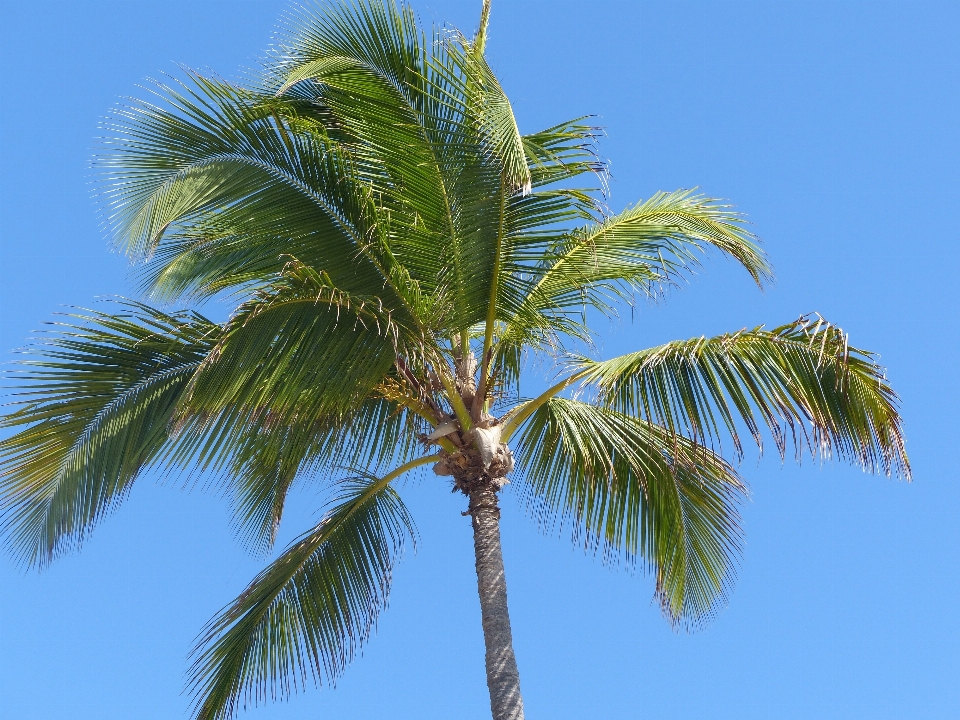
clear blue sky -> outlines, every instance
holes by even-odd
[[[730,605],[704,632],[675,635],[651,602],[651,579],[605,568],[560,538],[541,536],[508,494],[503,515],[504,549],[522,684],[529,720],[595,717],[718,720],[956,718],[960,707],[960,490],[954,458],[960,433],[957,321],[960,157],[960,2],[494,2],[488,51],[526,132],[592,112],[607,130],[600,149],[613,162],[612,209],[619,209],[660,189],[697,186],[748,213],[777,267],[778,284],[761,294],[729,263],[716,258],[682,291],[600,330],[606,357],[670,339],[786,322],[814,310],[847,329],[854,344],[878,351],[901,397],[915,480],[910,486],[837,464],[782,465],[776,456],[749,456],[742,469],[754,492],[744,512],[748,544]],[[63,304],[89,305],[96,296],[132,292],[123,259],[109,252],[88,193],[88,160],[101,116],[146,77],[177,71],[176,62],[232,76],[267,44],[286,0],[79,2],[5,0],[0,9],[2,266],[0,272],[3,360]],[[84,550],[40,574],[21,574],[7,557],[0,559],[0,716],[41,720],[154,720],[185,717],[188,699],[180,694],[188,649],[203,623],[242,589],[264,563],[245,554],[230,535],[225,501],[200,490],[185,492],[146,476],[120,512],[102,525]],[[481,719],[489,717],[469,523],[459,514],[463,504],[430,474],[401,488],[420,526],[421,546],[398,566],[392,601],[371,644],[338,685],[244,714],[244,718]],[[474,28],[481,0],[417,0],[422,18]],[[281,546],[316,519],[317,493],[307,488],[297,495],[282,531]]]

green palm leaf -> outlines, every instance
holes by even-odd
[[[502,182],[511,190],[525,194],[530,191],[532,180],[524,142],[520,132],[509,100],[483,54],[483,42],[473,44],[461,35],[457,41],[448,45],[449,56],[458,73],[450,77],[450,84],[454,86],[459,79],[462,83],[460,96],[466,98],[466,114],[480,136],[482,150],[495,158],[501,169]]]
[[[850,346],[845,332],[818,317],[809,316],[772,330],[754,329],[713,337],[679,341],[605,361],[578,360],[579,378],[598,389],[602,403],[631,414],[637,414],[700,441],[718,439],[721,426],[732,439],[738,453],[742,453],[738,421],[744,423],[750,434],[762,448],[761,425],[768,427],[782,456],[791,437],[798,453],[806,446],[811,453],[827,459],[833,452],[871,472],[878,471],[910,478],[910,467],[905,451],[897,397],[870,353]]]
[[[686,190],[672,193],[660,193],[615,217],[562,234],[530,256],[531,263],[512,267],[515,276],[507,281],[513,297],[505,306],[495,350],[499,360],[515,378],[519,370],[521,352],[525,349],[560,354],[570,338],[589,342],[591,335],[582,318],[586,305],[611,314],[619,301],[629,301],[634,292],[655,296],[665,285],[675,283],[699,264],[701,254],[712,246],[738,261],[759,284],[770,278],[771,269],[752,236],[744,230],[742,217],[714,201]]]
[[[634,290],[653,295],[657,285],[674,282],[698,265],[700,254],[709,247],[717,248],[742,264],[759,284],[770,277],[769,265],[750,234],[744,230],[742,217],[716,202],[686,190],[672,193],[662,193],[597,225],[584,227],[566,235],[545,253],[533,274],[537,281],[530,288],[525,306],[517,311],[521,323],[531,311],[556,312],[589,304],[603,310],[609,308],[612,300]]]
[[[219,404],[215,413],[192,413],[186,404],[197,372],[224,338],[223,328],[194,313],[164,313],[130,301],[121,301],[121,313],[86,312],[74,314],[57,324],[57,331],[25,351],[36,359],[22,360],[12,410],[3,419],[3,428],[20,429],[0,443],[0,510],[9,546],[25,563],[43,565],[81,543],[96,524],[124,499],[141,471],[152,463],[213,473],[208,483],[221,484],[234,500],[234,527],[250,548],[261,552],[272,544],[289,487],[299,474],[326,471],[337,465],[376,465],[411,454],[422,426],[393,402],[371,396],[351,411],[284,425],[279,412],[252,414],[248,408]]]
[[[631,564],[637,561],[656,574],[659,604],[672,622],[690,626],[708,619],[724,601],[734,578],[734,564],[740,551],[741,529],[736,503],[746,497],[746,489],[733,468],[716,454],[655,424],[616,411],[556,396],[539,407],[521,429],[517,445],[527,506],[546,528],[558,520],[572,524],[574,537],[589,550],[600,550],[608,558],[619,556]]]
[[[414,522],[389,483],[398,472],[381,479],[363,478],[345,482],[322,522],[299,539],[257,577],[238,599],[208,625],[195,651],[190,683],[197,700],[197,718],[208,720],[231,717],[239,708],[301,689],[309,680],[333,682],[370,634],[389,592],[392,569],[406,536],[415,537]],[[405,465],[404,471],[435,458],[429,458]]]
[[[123,500],[140,471],[159,455],[170,439],[172,420],[193,375],[219,337],[220,327],[195,313],[167,314],[126,300],[118,315],[91,311],[69,315],[52,334],[26,351],[37,359],[23,360],[13,403],[15,409],[3,418],[3,428],[23,428],[0,443],[0,506],[4,531],[12,548],[26,563],[44,565],[62,552],[81,543],[92,527]]]
[[[285,95],[291,92],[328,109],[351,139],[351,152],[366,164],[365,174],[381,201],[390,206],[393,229],[389,244],[411,275],[431,294],[450,293],[461,316],[469,316],[470,276],[463,263],[483,263],[483,249],[463,236],[476,233],[474,224],[461,225],[468,216],[459,205],[474,202],[498,182],[494,172],[482,172],[475,134],[464,122],[462,103],[451,102],[444,78],[431,69],[450,65],[441,36],[435,32],[431,42],[424,37],[410,9],[383,2],[331,4],[318,13],[305,8],[284,40],[284,58],[270,70],[265,86]]]
[[[315,123],[305,130],[267,98],[194,74],[179,89],[160,86],[168,107],[139,102],[117,111],[106,127],[115,134],[97,160],[107,214],[118,240],[134,258],[148,260],[141,273],[147,286],[166,300],[187,293],[204,296],[267,278],[282,267],[281,253],[297,252],[304,261],[319,260],[341,287],[363,292],[382,291],[384,268],[368,238],[375,215],[368,186],[349,151]]]
[[[598,155],[595,144],[600,128],[582,123],[587,118],[577,118],[529,135],[524,135],[522,139],[530,171],[532,186],[538,187],[574,179],[585,174],[593,174],[604,191],[606,187],[607,167]],[[596,203],[586,193],[583,199],[589,204]]]

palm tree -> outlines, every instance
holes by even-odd
[[[473,529],[492,715],[497,720],[523,718],[500,544],[498,495],[510,477],[535,519],[567,521],[587,548],[638,563],[654,574],[661,610],[674,625],[694,626],[714,614],[729,590],[740,537],[737,504],[747,491],[734,466],[718,453],[724,439],[740,457],[743,438],[771,434],[778,451],[842,457],[869,470],[909,477],[896,398],[871,354],[850,345],[844,331],[814,315],[784,325],[674,342],[606,360],[592,358],[587,312],[611,313],[637,295],[656,295],[688,273],[710,247],[734,258],[759,286],[770,278],[770,266],[740,217],[727,206],[688,191],[660,193],[613,216],[601,204],[604,166],[594,153],[595,130],[582,118],[524,136],[484,54],[489,1],[472,40],[452,30],[422,31],[411,9],[386,0],[342,1],[296,12],[258,73],[242,86],[195,73],[117,111],[108,123],[112,137],[96,160],[107,221],[136,265],[143,292],[158,302],[192,304],[215,296],[235,298],[236,310],[224,324],[123,299],[109,311],[75,311],[27,351],[0,449],[2,519],[7,545],[27,565],[41,566],[79,544],[149,466],[205,472],[229,487],[237,532],[254,551],[272,547],[291,483],[305,477],[325,484],[332,498],[320,523],[296,540],[208,625],[195,651],[190,677],[197,718],[227,718],[244,705],[337,677],[369,635],[389,590],[392,566],[415,525],[391,482],[425,464],[465,496]],[[555,361],[557,383],[532,400],[520,397],[521,368],[537,358]]]

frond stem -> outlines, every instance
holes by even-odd
[[[482,9],[479,26],[474,42],[474,47],[478,53],[482,55],[484,51],[490,14],[491,0],[483,0],[483,4]]]
[[[514,431],[542,405],[563,390],[581,379],[587,374],[587,370],[581,370],[556,384],[537,397],[519,406],[506,416],[506,421],[503,425],[501,436],[502,442],[507,442]]]
[[[505,216],[506,192],[505,179],[502,175],[500,185],[499,219],[497,231],[495,255],[484,337],[481,371],[477,394],[474,398],[472,412],[474,419],[479,419],[479,415],[484,403],[488,381],[490,360],[492,355],[493,335],[497,308],[496,303],[499,291],[499,282],[502,265],[502,251]],[[485,11],[489,5],[485,2]]]
[[[368,493],[373,494],[389,484],[399,476],[411,470],[423,465],[439,461],[441,457],[440,453],[436,453],[411,460],[399,466],[372,485]]]
[[[466,407],[461,396],[457,390],[455,381],[450,376],[445,367],[440,369],[438,375],[443,385],[453,410],[457,417],[463,431],[469,431],[472,427],[472,422],[470,413]]]

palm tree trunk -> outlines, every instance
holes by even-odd
[[[496,492],[488,486],[470,492],[469,511],[473,524],[478,587],[486,652],[486,670],[493,720],[523,720],[524,716],[518,671],[512,643],[512,636],[507,603],[506,586],[500,540],[499,521],[500,514]]]

